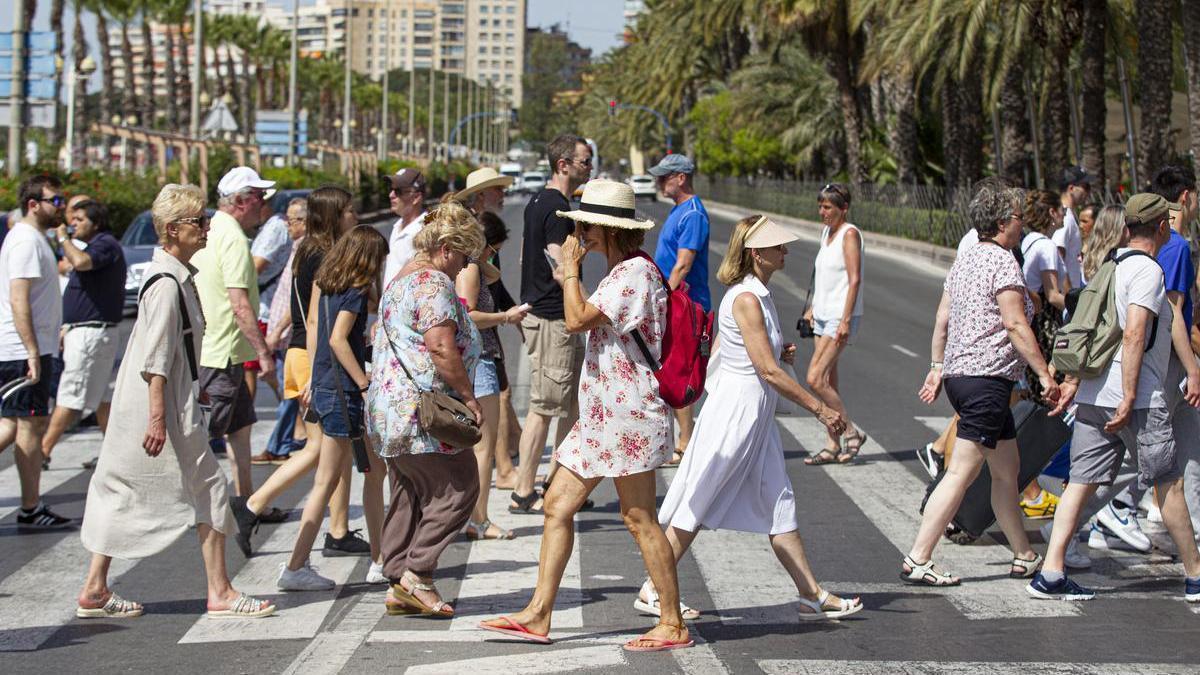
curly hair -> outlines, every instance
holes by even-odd
[[[416,251],[430,254],[444,246],[464,254],[469,258],[477,258],[485,246],[484,232],[476,218],[463,206],[457,202],[444,202],[429,211],[421,230],[413,239],[413,246]]]
[[[970,223],[976,230],[981,240],[991,239],[999,233],[1000,224],[1020,211],[1025,197],[1025,190],[998,179],[991,178],[983,180],[976,184],[976,193],[968,207],[968,215]]]
[[[1023,213],[1024,225],[1029,229],[1045,235],[1050,235],[1056,228],[1057,224],[1052,212],[1056,209],[1062,208],[1059,196],[1052,192],[1040,189],[1030,189],[1026,194],[1024,201]]]

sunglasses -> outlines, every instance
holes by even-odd
[[[196,217],[178,219],[174,222],[177,224],[191,224],[195,225],[200,229],[205,229],[209,227],[210,219],[208,216],[200,216]]]
[[[61,195],[56,195],[51,197],[43,197],[38,199],[37,201],[50,203],[57,208],[60,208],[64,206],[67,200]]]

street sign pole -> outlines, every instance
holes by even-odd
[[[9,178],[15,178],[19,175],[21,167],[22,145],[23,113],[25,90],[24,77],[25,15],[23,2],[13,2],[14,12],[13,49],[11,100],[11,116],[9,128],[9,137],[7,165]]]

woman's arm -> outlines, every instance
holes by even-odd
[[[304,407],[308,407],[311,393],[312,381],[312,364],[315,360],[318,336],[318,320],[321,293],[320,288],[314,283],[312,287],[308,311],[305,316],[306,338],[306,351],[309,356],[310,371],[309,380],[305,385],[301,397],[301,402]]]
[[[341,365],[345,372],[357,389],[362,390],[368,386],[370,379],[361,366],[358,364],[348,339],[357,317],[356,313],[341,309],[337,314],[330,332],[329,345],[332,353]]]
[[[1046,296],[1048,302],[1061,311],[1065,310],[1065,290],[1056,271],[1051,269],[1041,271],[1042,289]]]
[[[611,324],[611,320],[597,308],[586,301],[586,294],[580,278],[580,262],[587,251],[581,243],[581,232],[578,224],[575,232],[567,237],[560,249],[560,260],[561,282],[564,294],[565,329],[570,333],[579,333],[588,331],[600,326]]]
[[[142,447],[150,457],[158,457],[165,445],[166,436],[165,415],[165,390],[166,378],[161,375],[155,374],[150,376],[148,384],[149,398],[149,420]]]
[[[465,301],[469,316],[475,323],[480,330],[500,325],[519,322],[524,316],[525,312],[517,312],[515,307],[506,312],[484,312],[477,309],[478,298],[481,286],[481,277],[479,267],[475,262],[465,266],[456,278],[455,287],[457,295]]]
[[[268,347],[271,351],[276,351],[280,348],[283,334],[292,324],[290,306],[290,302],[287,303],[279,320],[267,336],[266,340]]]
[[[464,362],[455,342],[455,337],[458,328],[456,322],[449,320],[432,327],[424,333],[423,338],[433,364],[439,376],[475,414],[477,423],[482,424],[482,411],[474,396],[474,388]]]
[[[1023,304],[1024,288],[1008,288],[998,291],[997,297],[1003,325],[1011,342],[1021,356],[1037,375],[1044,391],[1044,396],[1047,401],[1056,402],[1058,397],[1058,386],[1053,378],[1037,343],[1036,338],[1025,316]]]
[[[856,229],[850,228],[843,237],[843,248],[844,262],[848,279],[848,290],[840,324],[836,336],[837,341],[841,344],[847,344],[850,336],[850,323],[860,290],[862,274],[862,249],[861,236]]]
[[[931,365],[925,381],[919,393],[919,397],[923,402],[930,404],[937,399],[940,392],[944,358],[945,347],[948,335],[948,326],[950,311],[950,297],[948,292],[944,291],[936,313],[935,322],[931,345]]]

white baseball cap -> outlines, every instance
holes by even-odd
[[[227,197],[248,188],[266,189],[264,199],[270,199],[275,193],[274,187],[276,182],[262,179],[254,169],[244,166],[238,166],[226,173],[218,183],[218,192],[220,197]]]

